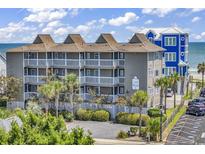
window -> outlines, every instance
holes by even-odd
[[[153,77],[153,69],[152,68],[148,68],[148,75],[149,77]]]
[[[87,57],[85,58],[90,59],[90,53],[87,53]]]
[[[169,76],[175,72],[176,72],[176,68],[174,67],[165,67],[164,70],[164,74],[165,76]]]
[[[37,74],[37,69],[35,68],[28,68],[28,75],[31,75],[36,76]]]
[[[165,61],[176,61],[176,53],[174,52],[166,52],[165,55]]]
[[[38,59],[46,59],[46,53],[44,52],[40,53],[38,53]]]
[[[120,77],[124,77],[124,69],[120,69],[119,71],[119,75]]]
[[[155,70],[155,76],[159,76],[159,70]]]
[[[37,59],[37,53],[31,52],[29,52],[29,59]]]
[[[119,94],[124,94],[124,88],[125,87],[121,86],[119,88]]]
[[[28,59],[29,58],[29,54],[30,53],[26,52],[24,54],[24,59]]]
[[[165,37],[165,46],[176,46],[176,37]]]
[[[53,55],[52,52],[48,52],[47,55],[47,59],[52,59],[53,56],[51,55]]]
[[[54,52],[54,59],[65,59],[65,53],[61,52]]]
[[[94,59],[98,59],[98,53],[94,53]]]
[[[91,74],[89,68],[86,72],[87,74],[85,75],[90,76]]]
[[[39,68],[38,71],[38,75],[41,76],[46,76],[46,69],[44,68]]]
[[[120,52],[119,55],[119,59],[124,59],[125,57],[124,58],[124,53]]]
[[[64,76],[65,74],[65,69],[61,68],[54,68],[54,74],[58,76]]]
[[[37,92],[37,85],[32,85],[28,84],[28,90],[27,88],[28,92]]]
[[[98,76],[98,70],[94,70],[94,76]]]
[[[154,92],[153,88],[149,87],[148,90],[148,94],[151,96],[153,96]]]
[[[84,53],[80,53],[80,59],[84,59]]]

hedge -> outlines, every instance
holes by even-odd
[[[108,111],[104,110],[96,110],[96,111],[88,109],[79,109],[76,113],[76,117],[78,120],[89,121],[109,121],[110,117],[110,115]]]
[[[147,114],[151,117],[156,118],[154,117],[159,117],[160,115],[160,109],[158,108],[150,108],[147,112]]]
[[[139,117],[140,115],[136,113],[131,113],[119,112],[116,117],[116,122],[122,124],[132,125],[136,125],[139,126]],[[142,126],[146,126],[149,120],[150,119],[148,115],[146,115],[142,114]]]

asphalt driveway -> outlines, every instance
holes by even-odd
[[[86,121],[74,121],[70,123],[67,123],[67,126],[68,130],[71,130],[72,128],[79,127],[83,128],[85,130],[90,130],[92,132],[92,136],[93,138],[104,139],[116,139],[117,135],[120,130],[127,131],[129,130],[131,126],[128,125],[116,124],[112,122],[104,122]]]

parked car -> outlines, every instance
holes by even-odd
[[[205,115],[205,105],[199,104],[195,104],[197,105],[192,105],[188,106],[187,111],[186,109],[186,114],[191,114],[197,116],[201,116]]]
[[[168,88],[167,91],[167,97],[172,97],[173,96],[173,92],[171,88]]]
[[[205,88],[202,88],[200,92],[200,97],[205,97]]]
[[[188,102],[188,106],[196,104],[204,104],[205,106],[205,97],[200,97],[193,99],[193,100]]]

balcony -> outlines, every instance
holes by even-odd
[[[95,67],[108,68],[115,68],[119,66],[123,67],[125,62],[124,60],[110,59],[75,59],[24,59],[24,66],[27,67],[31,66],[34,67],[58,67],[75,68],[80,68],[86,66],[86,67],[90,67],[97,68]]]
[[[94,76],[83,76],[85,77],[80,77],[80,83],[83,84],[98,85],[109,86],[119,84],[119,78],[117,77],[102,77],[98,76],[100,77]]]
[[[26,92],[24,93],[25,99],[25,100],[37,97],[40,95],[36,92]]]
[[[41,84],[45,83],[45,80],[43,80],[47,77],[45,76],[34,76],[29,75],[25,76],[25,83],[30,83],[37,84]]]
[[[108,103],[109,102],[115,102],[117,100],[118,96],[119,95],[103,95],[103,94],[100,96],[105,96],[105,97]],[[81,96],[82,99],[85,100],[89,101],[93,98],[92,97],[89,93],[82,93]]]

